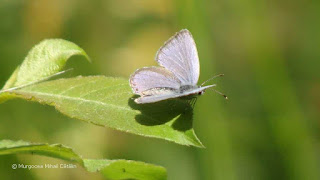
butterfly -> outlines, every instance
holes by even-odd
[[[183,29],[170,38],[158,51],[155,58],[155,59],[161,67],[146,67],[136,70],[130,77],[129,83],[134,93],[141,96],[134,101],[139,104],[152,103],[169,99],[185,97],[195,97],[204,93],[206,89],[216,86],[215,84],[206,86],[197,86],[200,70],[198,54],[195,42],[191,34],[187,29]],[[226,98],[226,96],[219,92],[214,90],[222,95]],[[212,77],[222,76],[222,74]]]

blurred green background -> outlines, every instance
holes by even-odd
[[[194,126],[196,133],[207,149],[187,147],[160,140],[141,137],[112,130],[65,117],[51,107],[20,100],[12,100],[0,105],[0,139],[22,140],[33,142],[62,143],[71,147],[85,158],[132,159],[161,165],[167,168],[169,180],[254,179],[320,179],[320,130],[320,22],[320,1],[316,0],[299,1],[253,0],[217,0],[211,1],[197,0],[159,0],[155,1],[141,0],[64,0],[0,0],[0,81],[1,87],[14,70],[22,61],[33,45],[46,38],[62,38],[76,43],[86,51],[93,61],[90,65],[81,57],[73,57],[68,63],[67,67],[73,67],[74,71],[64,76],[70,77],[78,75],[95,75],[118,76],[126,78],[139,67],[155,65],[154,57],[156,52],[165,41],[180,29],[186,28],[191,31],[197,44],[201,68],[200,83],[218,73],[224,73],[225,77],[214,80],[218,85],[217,89],[228,95],[229,101],[210,91],[199,98],[195,107]],[[36,164],[63,162],[52,158],[28,155],[0,156],[0,179],[22,178],[27,179],[45,179],[49,176],[59,179],[102,179],[101,175],[86,172],[83,168],[69,169],[11,169],[11,163]]]

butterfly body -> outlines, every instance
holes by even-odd
[[[180,86],[179,91],[181,93],[183,93],[187,91],[195,89],[200,88],[200,86],[195,85],[197,86],[191,85],[182,85],[184,86]]]
[[[202,86],[197,85],[200,71],[198,54],[194,40],[189,30],[183,29],[167,41],[159,50],[156,55],[156,60],[161,67],[146,67],[139,69],[131,75],[129,83],[134,93],[141,96],[134,101],[139,104],[147,103],[151,103],[174,98],[193,98],[196,96],[203,94],[206,89],[216,85]]]

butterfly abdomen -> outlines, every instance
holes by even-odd
[[[150,96],[154,95],[167,94],[171,94],[177,92],[177,89],[166,87],[160,87],[158,88],[154,88],[146,90],[141,93],[142,96]]]

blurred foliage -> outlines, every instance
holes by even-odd
[[[153,59],[158,48],[173,34],[183,28],[187,28],[192,32],[198,47],[201,69],[200,82],[216,74],[225,73],[225,77],[217,79],[218,89],[228,95],[230,100],[226,101],[216,94],[209,91],[197,100],[194,115],[194,128],[206,149],[190,148],[172,143],[122,133],[65,117],[51,107],[18,100],[9,101],[0,105],[0,139],[22,139],[34,142],[61,143],[74,148],[85,157],[114,159],[118,158],[131,159],[162,165],[167,168],[169,179],[312,179],[319,179],[319,155],[320,83],[320,50],[320,26],[319,21],[320,1],[312,0],[303,1],[229,0],[205,1],[201,0],[147,1],[125,0],[113,1],[93,0],[70,1],[0,0],[0,81],[1,87],[26,55],[32,46],[45,38],[61,38],[74,42],[84,49],[94,62],[88,65],[86,61],[77,61],[75,56],[66,65],[76,69],[69,76],[98,74],[128,78],[131,73],[143,66],[157,65]],[[51,163],[56,160],[22,155],[1,157],[0,176],[4,179],[16,178],[39,179],[54,175],[58,179],[87,179],[102,179],[101,176],[89,174],[79,168],[71,170],[55,169],[48,170],[38,169],[27,171],[11,169],[11,164],[16,163],[32,164]]]
[[[109,179],[130,179],[153,180],[163,180],[167,177],[165,168],[141,162],[129,160],[121,160],[93,159],[84,159],[79,155],[74,152],[74,150],[61,144],[45,144],[33,143],[22,141],[0,140],[0,155],[17,154],[30,154],[35,155],[35,154],[64,160],[68,162],[77,163],[75,164],[40,164],[42,165],[36,164],[30,165],[12,164],[12,169],[17,169],[21,168],[30,170],[37,167],[44,169],[51,166],[57,168],[60,166],[60,168],[72,169],[81,166],[89,172],[99,172],[105,177]]]

